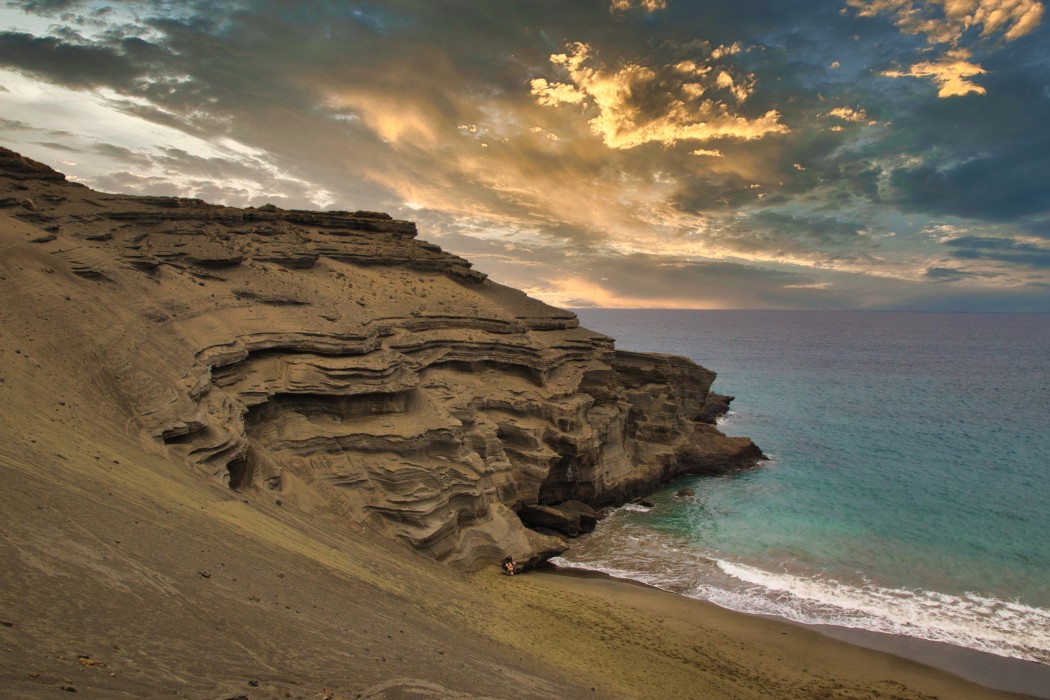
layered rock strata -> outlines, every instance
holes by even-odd
[[[353,527],[374,526],[442,561],[465,565],[509,555],[532,564],[564,550],[566,537],[593,529],[595,507],[622,503],[683,474],[719,473],[751,466],[762,454],[747,438],[726,438],[712,423],[729,401],[709,391],[715,374],[682,357],[617,351],[611,338],[579,327],[576,317],[488,280],[465,260],[417,239],[415,225],[373,212],[317,212],[214,206],[198,200],[101,194],[74,183],[47,167],[0,148],[0,214],[9,235],[46,253],[50,271],[67,275],[75,288],[119,309],[129,342],[102,360],[116,399],[126,404],[131,430],[194,471],[250,498],[274,498],[290,514],[324,507]],[[148,372],[138,368],[132,357],[162,357]]]

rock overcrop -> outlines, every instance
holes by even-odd
[[[415,224],[370,211],[328,212],[217,206],[193,199],[102,194],[68,181],[61,173],[0,148],[0,216],[24,234],[21,245],[36,246],[71,292],[118,308],[127,341],[92,370],[127,406],[132,427],[149,443],[220,487],[283,504],[281,514],[325,508],[351,527],[375,527],[442,561],[467,566],[508,556],[533,565],[566,549],[565,539],[594,529],[596,508],[625,503],[685,474],[715,474],[749,467],[763,456],[750,439],[724,437],[712,423],[728,406],[728,399],[709,392],[715,374],[682,357],[619,351],[610,337],[581,328],[575,316],[488,280],[465,260],[418,239]],[[145,372],[126,369],[146,355],[161,358]]]

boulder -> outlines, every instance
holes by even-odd
[[[578,525],[581,533],[589,533],[595,529],[597,522],[597,513],[593,507],[578,500],[570,500],[560,504],[558,507],[561,511],[578,515]]]
[[[562,508],[557,506],[533,505],[523,507],[518,514],[524,524],[531,528],[542,528],[555,531],[570,537],[578,536],[582,532],[580,522],[580,513],[574,510]]]

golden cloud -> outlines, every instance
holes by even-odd
[[[844,121],[853,122],[861,122],[867,120],[867,114],[862,108],[840,107],[829,111],[825,116],[838,118]]]
[[[936,61],[920,62],[912,65],[908,71],[885,71],[882,75],[896,78],[905,77],[930,78],[939,86],[938,97],[944,98],[974,94],[986,94],[985,88],[971,81],[972,77],[987,73],[981,66],[968,61],[969,53],[961,48],[950,52]]]
[[[739,106],[754,92],[754,76],[734,74],[728,67],[713,67],[714,52],[701,62],[683,61],[670,66],[651,68],[631,62],[613,71],[598,61],[589,45],[579,42],[570,45],[567,53],[551,55],[550,62],[567,74],[568,82],[549,82],[545,77],[531,80],[531,92],[542,106],[579,105],[593,115],[588,122],[591,130],[610,148],[627,149],[654,142],[670,145],[683,140],[702,141],[719,138],[754,140],[770,134],[785,133],[790,129],[779,122],[780,114],[775,110],[770,110],[755,119],[736,114],[725,98],[730,96]],[[741,50],[735,46],[715,48],[721,57]]]
[[[667,0],[611,0],[610,9],[611,12],[624,12],[634,7],[640,7],[651,13],[660,10],[667,9]]]
[[[658,296],[634,294],[619,292],[607,285],[582,276],[561,274],[541,279],[542,286],[524,286],[523,291],[554,305],[564,307],[578,306],[582,300],[586,300],[592,306],[599,308],[611,308],[722,309],[728,308],[726,304],[715,295],[704,298],[693,294],[678,296]]]
[[[1039,25],[1044,11],[1042,0],[846,0],[847,5],[856,9],[859,16],[893,15],[897,25],[903,33],[926,36],[931,44],[951,43],[956,45],[968,30],[979,27],[981,38],[1001,32],[1008,42],[1027,34]]]
[[[1013,41],[1031,32],[1040,24],[1044,11],[1042,0],[846,0],[847,5],[856,9],[859,16],[893,15],[902,33],[925,36],[930,46],[947,44],[952,47],[940,58],[915,64],[907,71],[887,71],[881,74],[888,77],[916,77],[932,79],[939,87],[938,95],[943,98],[972,94],[984,94],[987,90],[968,79],[986,72],[981,66],[968,60],[971,56],[969,51],[959,46],[971,30],[979,28],[978,41],[999,33],[1007,41]]]
[[[333,109],[350,110],[362,120],[368,128],[386,142],[396,144],[405,141],[412,143],[434,144],[438,139],[435,127],[436,119],[419,103],[408,104],[398,96],[380,92],[356,91],[330,95],[327,101],[328,106]],[[478,128],[474,125],[462,125],[460,129],[473,133]]]

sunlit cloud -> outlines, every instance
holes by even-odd
[[[718,60],[726,56],[729,56],[741,53],[743,49],[741,42],[733,42],[735,43],[724,45],[720,45],[714,48],[711,53],[711,60]]]
[[[866,111],[860,108],[844,107],[838,107],[829,111],[825,116],[837,118],[849,122],[862,122],[868,119]]]
[[[957,44],[970,29],[980,29],[980,37],[988,37],[994,34],[1002,34],[1005,40],[1012,41],[1031,32],[1040,24],[1044,11],[1042,0],[846,0],[847,5],[856,9],[859,16],[871,17],[882,14],[890,15],[903,33],[925,36],[931,44]]]
[[[816,289],[821,290],[830,288],[833,283],[826,281],[821,282],[817,282],[802,284],[785,285],[785,289]]]
[[[610,7],[610,11],[615,13],[620,12],[624,12],[635,7],[643,8],[648,12],[653,12],[667,8],[667,0],[611,0]]]
[[[523,290],[528,293],[541,296],[557,306],[573,308],[585,307],[608,308],[687,308],[716,309],[725,308],[724,303],[714,296],[701,298],[694,295],[676,296],[644,296],[611,288],[606,281],[595,281],[582,276],[575,276],[548,278],[542,286],[532,286]]]
[[[945,98],[963,96],[970,94],[986,95],[986,89],[970,79],[987,73],[982,67],[969,61],[970,53],[962,48],[947,52],[942,58],[935,61],[925,61],[914,64],[906,71],[884,71],[880,75],[896,78],[906,77],[929,78],[938,86],[938,97]]]
[[[692,61],[654,68],[629,62],[617,69],[608,69],[597,57],[589,45],[579,42],[569,45],[567,53],[551,55],[550,62],[567,74],[569,82],[550,82],[543,77],[531,80],[531,90],[538,103],[545,106],[580,105],[591,117],[588,121],[591,130],[610,148],[627,149],[654,142],[669,145],[685,140],[705,141],[715,139],[756,140],[768,135],[786,133],[789,128],[780,122],[780,113],[770,109],[757,118],[749,118],[734,111],[725,97],[739,103],[744,102],[754,89],[754,77],[747,75],[734,75],[727,66],[712,70],[709,57],[704,64]],[[713,93],[714,97],[700,97]]]
[[[433,125],[435,120],[421,107],[417,104],[408,103],[397,95],[377,92],[350,91],[343,94],[330,96],[328,106],[335,109],[350,110],[359,116],[368,127],[382,139],[395,144],[403,142],[433,144],[439,139]]]
[[[894,78],[905,77],[928,78],[938,86],[938,96],[944,98],[986,93],[986,89],[969,79],[987,72],[980,64],[971,62],[972,52],[964,43],[975,44],[1000,36],[1008,43],[1032,32],[1041,23],[1045,5],[1039,0],[846,0],[848,6],[858,9],[858,16],[871,17],[883,14],[893,17],[896,25],[904,34],[924,36],[930,48],[948,46],[943,55],[933,59],[914,63],[907,71],[895,70],[883,71],[881,75]]]
[[[555,133],[547,131],[543,128],[538,126],[534,126],[529,129],[530,132],[541,136],[545,138],[550,141],[559,141],[560,137]]]

